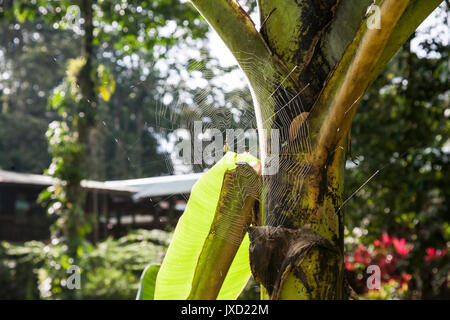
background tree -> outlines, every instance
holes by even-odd
[[[19,39],[26,34],[20,30],[20,23],[42,22],[57,28],[68,29],[74,32],[68,37],[75,36],[75,57],[68,60],[64,79],[55,89],[49,100],[50,107],[57,112],[62,121],[52,121],[46,134],[48,139],[52,160],[47,173],[59,179],[55,185],[42,193],[40,200],[48,202],[48,212],[58,218],[53,228],[55,240],[62,235],[61,239],[67,246],[62,255],[56,259],[69,260],[71,264],[79,265],[83,251],[88,249],[85,237],[91,228],[84,211],[84,194],[80,185],[81,180],[85,178],[99,179],[105,177],[100,168],[104,160],[101,146],[103,142],[101,131],[102,125],[106,127],[104,120],[100,125],[99,119],[103,114],[109,112],[107,103],[115,90],[115,80],[111,71],[98,61],[96,46],[101,44],[103,49],[108,47],[107,40],[115,54],[104,54],[107,50],[103,50],[103,58],[123,59],[122,64],[129,68],[120,70],[122,74],[132,74],[133,68],[128,67],[126,61],[137,57],[140,63],[134,69],[147,65],[140,77],[140,82],[152,80],[152,76],[148,76],[153,69],[149,57],[163,58],[165,51],[158,53],[156,47],[166,50],[175,43],[175,37],[172,33],[165,37],[160,37],[154,30],[165,26],[170,19],[175,26],[176,36],[194,39],[205,34],[206,28],[200,23],[194,10],[185,7],[175,1],[164,1],[152,2],[150,9],[141,5],[146,3],[136,1],[118,4],[113,1],[100,1],[82,0],[75,2],[63,1],[57,2],[45,0],[41,1],[2,1],[1,18],[17,29],[20,37],[13,38],[12,43],[24,44]],[[137,119],[135,129],[139,155],[146,155],[143,149],[143,143],[147,141],[151,143],[156,154],[156,144],[148,133],[149,126],[144,124],[142,104],[148,93],[143,87],[136,100],[136,91],[129,94],[135,104],[126,115]],[[139,158],[133,175],[142,175],[142,162]],[[50,60],[56,61],[55,50]],[[6,102],[3,109],[6,114],[8,110]],[[122,85],[130,87],[129,83],[123,82]],[[159,167],[151,166],[153,172]],[[117,105],[123,108],[119,99]],[[115,136],[114,140],[119,144],[119,140]],[[121,123],[115,123],[116,129]],[[131,176],[125,171],[127,178]],[[69,296],[72,291],[66,291]],[[131,156],[127,155],[128,162]],[[19,52],[24,46],[18,48]]]
[[[441,33],[436,33],[436,26],[447,25],[449,6],[443,4],[434,16],[434,24],[426,32],[435,34],[435,38],[422,40],[420,47],[412,48],[412,43],[422,35],[416,34],[411,37],[393,59],[387,68],[366,93],[352,125],[352,148],[351,157],[357,165],[350,162],[346,174],[345,198],[353,197],[347,204],[346,226],[348,230],[348,252],[357,244],[370,244],[382,238],[383,233],[392,237],[404,238],[410,251],[396,267],[411,275],[407,297],[427,299],[447,296],[448,254],[431,260],[427,251],[447,251],[449,233],[447,213],[449,209],[449,165],[448,140],[449,132],[448,119],[449,115],[448,84],[449,80],[448,57],[448,28],[444,27]],[[376,175],[358,192],[352,196],[355,191],[377,171]]]
[[[100,135],[94,141],[96,146],[102,139],[106,154],[95,156],[100,158],[92,163],[103,162],[102,157],[106,156],[110,160],[104,166],[93,168],[87,173],[90,179],[119,179],[156,175],[164,172],[169,173],[164,164],[164,158],[158,155],[158,144],[150,129],[160,120],[157,110],[162,103],[163,91],[170,89],[165,82],[167,75],[160,74],[160,70],[155,65],[157,61],[164,59],[179,40],[183,40],[186,46],[198,46],[207,29],[195,11],[175,1],[152,2],[151,10],[144,3],[129,1],[117,5],[112,1],[102,1],[93,4],[94,12],[95,35],[94,40],[96,65],[104,65],[115,82],[115,92],[106,104],[101,98],[97,103],[96,118],[101,120],[96,122],[95,129]],[[2,83],[7,90],[2,96],[5,116],[6,110],[26,113],[31,112],[31,108],[37,108],[33,115],[48,122],[59,118],[54,109],[46,110],[47,100],[54,88],[63,82],[68,60],[76,57],[81,45],[82,30],[78,28],[76,17],[66,18],[69,5],[80,5],[82,2],[26,1],[3,1],[1,7],[2,21],[5,35],[2,39],[8,65],[2,71],[15,70]],[[31,163],[15,170],[19,171],[40,173],[49,164],[45,163]],[[6,169],[10,166],[7,159],[12,152],[6,148],[2,154],[5,158],[2,167]],[[38,158],[43,156],[39,149],[28,146],[28,151]],[[15,103],[30,103],[30,108],[15,108]],[[20,92],[28,92],[34,92],[33,96],[21,98]],[[171,64],[171,69],[183,67],[181,62]],[[169,127],[169,122],[159,121],[159,127]],[[49,69],[58,71],[42,78]],[[163,32],[158,31],[166,28],[168,24],[174,28]],[[17,89],[12,88],[8,83],[14,83]],[[43,63],[32,63],[40,59]],[[10,99],[17,95],[21,99]],[[24,48],[19,53],[18,46]],[[42,136],[46,132],[41,128]],[[6,102],[11,105],[8,109]],[[15,161],[16,166],[21,162]]]

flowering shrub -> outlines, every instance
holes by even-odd
[[[431,248],[427,248],[426,251],[426,255],[424,259],[426,262],[430,262],[438,259],[445,256],[447,251],[444,248],[443,250]]]
[[[67,271],[71,264],[62,253],[64,244],[59,243],[50,245],[39,241],[33,241],[20,244],[0,241],[0,299],[45,299],[54,300],[64,299],[135,299],[142,270],[150,263],[161,263],[162,259],[170,241],[171,233],[158,230],[136,230],[116,240],[109,238],[91,247],[89,251],[84,251],[79,265],[81,273],[80,290],[68,290],[67,280],[70,275]]]
[[[389,237],[387,234],[383,234],[380,240],[375,240],[373,245],[367,247],[363,244],[358,245],[345,256],[345,265],[346,269],[349,274],[350,283],[357,292],[368,298],[402,298],[408,291],[408,284],[412,276],[405,271],[407,264],[405,259],[412,248],[412,244],[407,244],[404,238]],[[371,265],[377,265],[380,269],[380,273],[381,288],[369,290],[367,287],[367,278],[371,275],[366,273],[366,268]]]
[[[411,298],[411,292],[412,276],[408,270],[411,269],[410,256],[411,250],[415,247],[403,238],[391,237],[384,232],[380,239],[376,239],[372,245],[367,246],[361,243],[353,246],[352,250],[348,250],[345,259],[345,266],[347,273],[349,283],[356,292],[364,299],[398,299]],[[432,271],[437,269],[430,267],[438,264],[447,254],[447,249],[436,249],[431,247],[426,249],[424,254],[422,253],[424,265],[429,266]],[[377,265],[380,269],[380,288],[368,289],[367,282],[371,274],[366,272],[369,265]]]

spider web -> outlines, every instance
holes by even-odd
[[[259,177],[247,178],[248,185],[243,185],[230,179],[225,187],[241,199],[233,205],[223,207],[223,225],[230,225],[239,220],[237,215],[241,214],[242,208],[235,207],[244,204],[249,192],[261,203],[265,202],[261,197],[270,198],[270,212],[279,210],[288,211],[294,210],[297,200],[293,197],[286,197],[283,177],[291,177],[291,191],[300,195],[304,185],[305,178],[312,166],[306,161],[292,161],[300,154],[304,160],[311,151],[311,142],[307,117],[307,109],[303,104],[301,98],[302,89],[293,93],[283,85],[289,74],[277,84],[266,76],[274,73],[273,67],[249,53],[240,52],[240,57],[244,54],[248,56],[239,63],[243,74],[252,79],[251,95],[253,102],[249,98],[247,88],[238,86],[231,90],[222,90],[223,82],[216,80],[222,76],[212,65],[214,59],[200,60],[191,59],[188,64],[187,73],[176,82],[167,77],[159,87],[159,96],[153,98],[157,102],[152,119],[143,119],[150,129],[147,133],[164,142],[166,153],[164,159],[168,175],[193,171],[204,171],[211,167],[209,163],[184,164],[176,153],[173,147],[174,143],[173,135],[178,129],[183,128],[192,134],[194,121],[202,121],[202,137],[192,137],[191,144],[198,138],[211,142],[213,138],[207,134],[209,130],[216,129],[223,135],[227,150],[241,153],[245,150],[235,150],[244,145],[247,152],[261,160],[262,164],[262,184]],[[215,236],[238,245],[247,226],[241,225],[231,229],[223,230],[216,228]],[[281,214],[268,214],[264,224],[277,227],[285,225],[286,216]],[[110,129],[111,135],[132,165],[133,159],[128,155],[133,146],[121,142]],[[228,129],[241,130],[235,137],[236,141],[226,141],[226,134]],[[292,119],[302,114],[306,117],[297,128],[292,129]],[[273,175],[267,175],[267,168],[271,166],[271,161],[278,162],[278,171]],[[250,141],[252,133],[257,133],[257,147],[250,148]],[[255,109],[254,102],[256,96],[268,98]],[[103,122],[106,132],[111,125]],[[144,163],[153,163],[153,159],[146,159]],[[249,190],[249,186],[260,186],[256,189]],[[143,82],[135,85],[148,85]]]
[[[271,210],[276,210],[282,207],[283,211],[293,210],[298,200],[293,197],[286,197],[283,177],[289,176],[293,177],[291,186],[294,193],[300,194],[303,188],[305,178],[312,166],[306,161],[292,161],[301,153],[303,159],[308,159],[306,155],[312,152],[307,115],[307,108],[302,104],[301,95],[303,89],[293,93],[286,89],[284,82],[290,74],[279,83],[274,82],[266,76],[274,73],[273,67],[253,55],[240,52],[241,57],[244,53],[247,57],[240,62],[240,66],[246,76],[252,79],[251,93],[253,97],[253,103],[246,101],[244,90],[236,90],[222,97],[208,85],[202,88],[197,88],[191,92],[191,106],[185,106],[180,93],[174,103],[167,105],[161,105],[161,109],[157,111],[160,118],[169,116],[172,121],[176,118],[182,122],[187,110],[202,110],[202,124],[205,131],[209,129],[218,129],[222,134],[234,124],[231,113],[224,112],[223,108],[217,107],[220,100],[228,109],[238,110],[239,118],[236,126],[244,131],[253,130],[258,132],[258,150],[249,150],[252,155],[260,159],[263,163],[262,184],[256,176],[248,179],[248,185],[240,185],[238,181],[228,180],[225,187],[240,200],[222,208],[224,212],[221,216],[223,226],[238,223],[242,208],[235,207],[244,204],[249,192],[248,187],[256,185],[263,187],[251,192],[262,204],[261,194],[270,198],[270,203],[275,204]],[[231,229],[222,230],[216,227],[214,235],[232,243],[238,245],[242,238],[242,232],[247,226],[241,225]],[[198,72],[209,84],[215,76],[205,68],[206,63],[193,61],[189,66],[191,72]],[[284,226],[286,221],[286,215],[268,214],[264,223],[271,226]],[[278,162],[278,172],[273,176],[266,174],[271,161]],[[297,128],[292,128],[292,120],[302,114],[304,118]],[[257,97],[267,97],[267,101],[260,103],[256,109],[253,104]],[[245,135],[241,135],[239,139],[246,139]],[[214,99],[213,94],[220,96]]]

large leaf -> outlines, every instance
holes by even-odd
[[[238,162],[254,163],[259,160],[248,154],[236,154],[229,151],[221,160],[206,173],[202,177],[193,187],[190,198],[185,211],[178,223],[171,243],[169,247],[156,280],[155,299],[186,299],[190,294],[192,283],[202,250],[209,235],[219,201],[225,173],[236,168]],[[243,239],[232,262],[218,295],[216,299],[236,299],[244,288],[251,274],[249,262],[249,239],[247,233]],[[205,274],[204,277],[214,277],[214,274]]]
[[[152,264],[146,267],[141,275],[140,284],[136,299],[139,300],[153,300],[154,298],[155,285],[157,276],[160,266]]]

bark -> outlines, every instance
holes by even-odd
[[[77,106],[77,115],[74,115],[76,128],[76,135],[79,144],[85,148],[89,143],[92,128],[94,124],[95,116],[96,101],[95,84],[93,70],[94,51],[93,42],[93,13],[91,0],[81,0],[80,5],[80,9],[84,22],[84,34],[80,53],[85,62],[78,74],[76,79],[82,98]],[[86,225],[85,210],[90,208],[85,208],[85,200],[86,196],[80,185],[80,179],[67,181],[67,197],[68,201],[71,205],[71,211],[68,220],[65,233],[69,241],[69,251],[71,256],[76,257],[77,248],[84,235],[80,230]],[[88,157],[85,149],[77,155],[79,158],[75,160],[80,163],[85,172],[89,172]],[[79,177],[86,176],[82,172]],[[95,136],[95,131],[92,136]]]
[[[352,119],[363,94],[393,55],[421,22],[441,2],[434,0],[376,0],[381,12],[381,29],[368,29],[366,11],[372,0],[322,0],[258,0],[262,30],[256,30],[247,15],[234,0],[191,0],[194,5],[217,32],[234,55],[247,77],[254,102],[259,134],[260,155],[263,166],[263,185],[260,197],[260,223],[253,226],[249,232],[252,243],[250,257],[253,275],[263,284],[262,297],[273,299],[346,299],[343,272],[343,242],[344,219],[342,207],[343,186],[347,144]],[[275,158],[271,157],[272,139],[278,139],[282,151]],[[271,175],[269,160],[279,163],[277,172]],[[279,139],[269,134],[272,129],[280,130]]]
[[[89,129],[94,125],[95,117],[96,97],[94,76],[92,71],[94,62],[94,49],[93,42],[94,38],[93,31],[93,17],[92,0],[81,0],[80,10],[84,19],[84,35],[82,40],[81,55],[85,60],[85,64],[80,71],[77,81],[79,86],[82,97],[79,107],[79,115],[82,113],[78,122],[78,128],[79,142],[85,145],[88,141]]]

